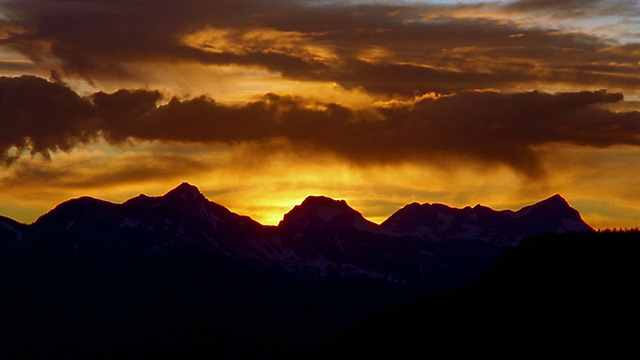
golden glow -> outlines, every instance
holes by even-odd
[[[405,164],[371,167],[356,167],[330,155],[312,152],[291,152],[285,143],[277,142],[259,146],[250,144],[220,145],[213,152],[210,145],[192,145],[172,143],[144,142],[136,144],[136,152],[126,146],[117,151],[105,145],[77,150],[69,154],[55,153],[50,161],[37,157],[19,160],[18,164],[0,173],[2,205],[0,211],[9,212],[17,221],[30,222],[65,199],[88,195],[118,203],[142,193],[152,196],[162,195],[184,180],[194,184],[210,199],[240,214],[247,215],[264,224],[277,225],[283,215],[309,195],[323,195],[345,200],[368,219],[379,223],[403,206],[412,202],[444,203],[456,207],[473,206],[479,203],[498,210],[509,209],[515,210],[560,192],[572,205],[580,210],[588,223],[595,227],[636,227],[640,214],[640,200],[640,195],[634,190],[640,187],[640,172],[635,165],[640,152],[632,147],[618,147],[605,151],[565,145],[555,145],[540,149],[545,155],[548,177],[542,181],[530,182],[505,167],[488,168],[468,163],[444,163],[429,165]]]
[[[323,81],[303,81],[284,78],[279,74],[264,69],[242,67],[234,65],[224,66],[206,66],[198,64],[169,64],[158,63],[142,65],[130,64],[127,69],[139,75],[140,79],[119,80],[103,79],[94,81],[90,84],[81,80],[69,82],[75,87],[79,89],[79,93],[86,95],[99,91],[114,92],[121,88],[144,88],[165,90],[167,97],[176,96],[183,98],[190,98],[204,94],[212,98],[217,102],[228,104],[243,104],[249,101],[254,101],[269,93],[284,94],[302,98],[309,98],[317,102],[336,103],[356,109],[368,108],[381,97],[367,93],[360,89],[356,88],[347,89],[333,82]]]
[[[374,105],[379,108],[390,108],[398,106],[401,107],[407,106],[411,106],[416,103],[422,100],[427,99],[436,99],[443,96],[448,96],[432,92],[417,96],[415,96],[411,99],[407,100],[399,99],[393,99],[375,102]]]
[[[266,28],[257,28],[241,30],[235,29],[209,27],[183,37],[183,42],[188,45],[208,52],[219,53],[231,53],[239,55],[250,54],[256,52],[269,52],[285,54],[318,61],[328,61],[338,58],[331,49],[311,42],[307,40],[308,34],[292,31],[282,31]]]
[[[383,47],[379,46],[371,46],[361,50],[358,55],[358,58],[363,61],[371,62],[375,62],[389,60],[394,60],[394,54],[389,50]]]

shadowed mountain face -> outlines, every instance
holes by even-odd
[[[26,226],[8,218],[0,216],[0,239],[14,239],[20,241],[23,239],[24,233],[27,227]]]
[[[254,357],[266,355],[300,357],[296,350],[318,348],[324,334],[416,297],[464,285],[484,272],[507,250],[532,233],[587,231],[592,230],[559,195],[518,211],[496,211],[480,206],[455,209],[440,204],[409,204],[380,225],[368,221],[345,202],[323,197],[309,197],[285,215],[279,226],[265,226],[207,200],[195,186],[184,183],[161,197],[138,196],[119,205],[87,197],[64,202],[28,226],[0,217],[1,314],[4,332],[14,334],[0,343],[1,352],[17,356],[56,354],[81,357],[103,351],[112,356],[125,352],[179,356],[191,348],[213,354]]]

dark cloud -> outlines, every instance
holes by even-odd
[[[93,109],[89,101],[84,99],[68,88],[54,84],[40,78],[24,76],[17,78],[0,77],[0,162],[7,165],[16,159],[18,154],[28,148],[32,154],[40,154],[48,158],[50,151],[62,150],[66,151],[70,150],[80,143],[86,143],[93,139],[96,133],[90,120]]]
[[[98,75],[133,76],[123,65],[128,62],[145,61],[195,61],[211,64],[226,64],[259,65],[276,70],[298,66],[309,67],[303,60],[280,54],[261,52],[244,55],[225,53],[212,53],[196,49],[183,43],[182,37],[206,26],[223,26],[245,22],[252,12],[272,11],[285,8],[290,1],[196,1],[144,0],[135,2],[98,0],[68,3],[62,3],[60,8],[53,7],[53,2],[24,0],[2,4],[2,8],[11,20],[5,22],[21,31],[13,33],[2,43],[28,55],[35,62],[47,67],[49,54],[62,62],[62,71],[91,78]]]
[[[425,137],[434,151],[457,154],[461,156],[504,163],[531,176],[541,175],[543,171],[534,147],[550,143],[564,143],[603,147],[619,144],[639,144],[638,134],[640,122],[640,112],[619,114],[600,109],[596,105],[622,101],[622,95],[600,92],[587,92],[551,94],[536,92],[514,94],[486,93],[464,93],[456,96],[422,100],[409,112],[416,123],[428,128],[422,134],[410,136],[417,143]]]
[[[619,144],[640,145],[640,112],[614,112],[599,106],[624,101],[621,94],[603,91],[549,94],[541,92],[506,94],[494,92],[466,92],[377,109],[377,117],[365,110],[357,111],[335,104],[320,104],[286,96],[268,95],[262,99],[242,106],[221,105],[206,96],[182,100],[174,98],[161,105],[162,93],[149,90],[121,90],[111,94],[100,92],[84,99],[64,86],[33,77],[0,78],[0,92],[3,102],[0,111],[0,144],[4,163],[9,164],[13,158],[10,149],[15,147],[46,155],[51,151],[72,149],[75,145],[89,142],[101,136],[113,144],[121,144],[129,139],[171,141],[190,143],[266,143],[275,139],[284,139],[294,146],[333,153],[354,163],[364,165],[406,162],[423,162],[462,159],[490,164],[505,164],[530,177],[542,176],[543,170],[536,147],[551,143],[563,143],[595,147],[606,147]]]
[[[259,66],[291,79],[333,81],[349,88],[357,88],[381,94],[398,94],[410,96],[427,92],[449,93],[477,89],[509,89],[521,83],[553,82],[560,77],[562,83],[585,85],[608,82],[615,88],[628,88],[639,81],[637,57],[620,52],[605,51],[613,45],[610,41],[588,34],[562,32],[556,29],[524,27],[517,23],[496,19],[455,17],[455,10],[470,10],[471,5],[437,6],[432,4],[372,5],[350,5],[322,2],[279,1],[167,0],[54,2],[23,0],[3,3],[0,7],[5,15],[4,25],[12,30],[0,42],[27,56],[42,67],[57,69],[62,74],[80,76],[87,78],[140,76],[127,67],[133,63],[195,63],[207,65]],[[507,4],[502,10],[527,11],[534,9],[578,9],[578,1],[523,1]],[[631,71],[613,67],[591,73],[578,67],[593,63],[600,64],[626,63]],[[210,28],[226,30],[187,44],[184,37]],[[623,9],[632,2],[592,0],[590,9],[607,3],[609,9]],[[248,34],[266,29],[278,32],[272,39],[263,38],[253,39]],[[298,41],[283,45],[277,41],[297,37]],[[318,53],[308,47],[322,48],[331,55]],[[381,56],[367,56],[373,51],[383,52]],[[488,60],[502,59],[495,67]],[[486,57],[501,54],[500,58]]]
[[[116,92],[109,94],[102,92],[95,93],[91,98],[94,108],[94,117],[101,125],[93,130],[101,130],[101,133],[106,140],[112,143],[120,143],[125,141],[132,136],[139,134],[145,131],[153,131],[153,128],[145,128],[145,126],[140,120],[157,110],[157,103],[162,99],[162,95],[159,91],[141,90],[120,90]]]

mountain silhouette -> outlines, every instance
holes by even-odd
[[[352,227],[362,230],[375,232],[380,230],[376,224],[367,220],[358,212],[349,206],[345,200],[336,200],[322,196],[308,196],[300,205],[296,205],[291,211],[284,215],[283,220],[279,223],[278,227],[289,229],[339,227],[339,228]]]
[[[578,211],[570,207],[564,198],[557,194],[549,198],[533,205],[525,207],[515,212],[510,210],[496,211],[481,205],[459,209],[454,208],[441,204],[424,204],[412,203],[399,210],[382,223],[381,226],[399,233],[410,234],[431,240],[466,239],[484,239],[491,242],[508,246],[514,245],[526,237],[538,233],[544,233],[548,232],[557,233],[590,231],[594,230],[583,221]]]
[[[248,217],[234,213],[223,206],[210,201],[193,185],[183,183],[162,196],[152,197],[141,195],[119,204],[83,197],[63,202],[30,225],[22,225],[7,219],[2,222],[4,238],[26,238],[22,247],[47,248],[51,251],[82,252],[86,249],[106,248],[110,251],[144,254],[177,251],[203,251],[228,260],[285,272],[304,278],[372,278],[410,286],[428,292],[463,284],[479,274],[505,250],[518,244],[523,238],[535,234],[593,231],[561,196],[557,195],[517,211],[496,211],[480,205],[459,209],[440,204],[408,204],[379,225],[367,220],[344,201],[321,196],[310,196],[286,214],[278,226],[264,226]]]
[[[208,200],[196,187],[185,182],[162,196],[139,195],[119,205],[87,196],[63,202],[29,225],[0,217],[0,320],[2,333],[7,334],[0,343],[0,354],[10,357],[58,356],[69,358],[93,356],[119,356],[125,353],[160,357],[195,356],[194,350],[221,356],[244,357],[301,358],[321,348],[327,335],[376,313],[411,300],[468,284],[489,269],[504,252],[518,246],[523,238],[534,234],[592,231],[574,208],[558,195],[517,211],[497,211],[481,206],[458,209],[439,204],[409,204],[379,225],[369,221],[344,201],[312,195],[286,213],[278,226],[266,226]]]

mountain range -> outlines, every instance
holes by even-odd
[[[465,283],[495,261],[503,251],[518,244],[521,240],[533,234],[593,231],[591,227],[583,221],[578,211],[570,207],[565,199],[557,195],[517,211],[496,211],[480,205],[459,209],[440,204],[408,204],[379,225],[367,220],[344,201],[320,196],[311,196],[285,214],[278,226],[264,226],[246,216],[241,216],[209,200],[193,185],[184,183],[160,197],[137,196],[119,205],[88,197],[74,199],[62,203],[29,225],[20,224],[10,219],[0,218],[0,233],[3,239],[12,238],[22,247],[56,246],[59,251],[80,252],[97,247],[128,253],[150,253],[178,251],[201,251],[290,273],[301,278],[354,277],[374,278],[415,287],[427,292]]]
[[[0,216],[0,354],[10,358],[53,357],[76,358],[99,357],[108,358],[125,354],[159,358],[194,357],[202,353],[227,358],[305,358],[325,347],[327,336],[364,321],[375,314],[439,293],[467,286],[489,270],[503,256],[533,235],[594,233],[592,229],[560,194],[516,211],[496,211],[484,206],[452,208],[442,204],[408,204],[379,225],[369,221],[344,201],[312,195],[285,214],[278,226],[266,226],[210,201],[193,185],[183,183],[161,197],[141,195],[119,205],[85,196],[62,203],[29,225]]]

